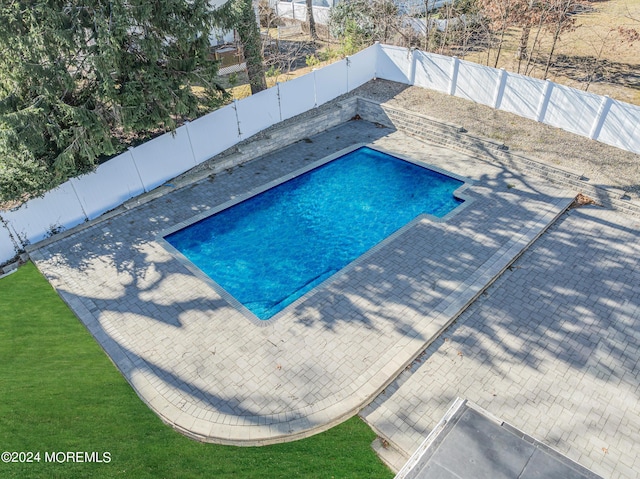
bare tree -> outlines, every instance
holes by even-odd
[[[615,30],[616,29],[609,29],[605,35],[601,35],[594,31],[595,35],[599,38],[597,42],[589,42],[595,53],[594,57],[587,57],[584,62],[584,66],[586,71],[586,82],[584,90],[587,91],[594,80],[602,73],[604,64],[603,63],[603,56],[606,51],[610,51],[613,47],[610,41]]]
[[[453,11],[453,3],[447,2],[440,11],[444,12],[445,21],[444,24],[444,30],[440,38],[440,54],[445,54],[445,48],[448,44],[449,36],[450,31],[452,22],[454,18]]]
[[[317,44],[309,41],[283,40],[278,41],[278,47],[271,49],[265,56],[265,64],[267,69],[266,76],[273,77],[276,81],[280,81],[281,75],[286,80],[289,75],[297,69],[307,66],[307,59],[316,55]]]
[[[479,0],[479,4],[482,11],[489,21],[489,28],[492,33],[499,35],[498,45],[494,65],[497,68],[503,45],[506,32],[509,28],[517,25],[518,19],[522,12],[526,10],[528,3],[526,0]]]
[[[529,56],[528,47],[529,39],[532,27],[539,24],[543,16],[543,11],[545,10],[539,8],[540,2],[536,2],[535,0],[529,0],[526,5],[525,9],[520,16],[516,24],[522,28],[522,30],[516,56],[518,63],[517,73],[520,73],[522,60]]]
[[[313,0],[306,0],[306,10],[307,10],[306,14],[310,37],[311,37],[312,41],[316,41],[319,39],[317,34],[315,21],[313,13]]]
[[[539,51],[540,45],[540,35],[543,30],[543,27],[548,17],[548,13],[546,9],[540,9],[540,13],[537,17],[538,21],[536,30],[536,34],[533,41],[531,51],[527,51],[526,54],[527,62],[524,69],[524,74],[527,75],[530,73],[530,67],[533,67],[532,60],[535,52]],[[521,61],[519,59],[518,68],[518,73],[520,73]]]
[[[430,43],[430,39],[432,31],[431,20],[431,6],[433,2],[429,0],[424,0],[425,15],[424,20],[425,27],[424,38],[424,43],[423,50],[427,52],[430,51],[429,45]]]
[[[404,16],[399,14],[397,5],[391,0],[347,0],[338,3],[330,12],[329,28],[331,33],[335,38],[339,38],[343,44],[342,49],[345,54],[353,54],[361,48],[369,45],[375,41],[386,43],[392,42],[399,37],[405,45],[409,45],[410,37],[403,28]]]
[[[552,44],[546,62],[543,78],[546,78],[548,73],[557,43],[561,33],[575,30],[576,26],[576,19],[574,14],[577,8],[584,3],[579,0],[550,0],[548,4],[549,20],[550,18],[549,29],[553,35]]]

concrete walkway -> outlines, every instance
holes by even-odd
[[[322,431],[358,412],[376,397],[418,354],[566,208],[575,194],[510,172],[494,164],[422,142],[398,132],[362,121],[353,121],[250,163],[172,192],[32,252],[32,258],[117,365],[141,398],[169,425],[201,441],[249,445],[286,441]],[[289,307],[281,318],[263,327],[256,326],[175,258],[154,239],[160,231],[354,143],[371,143],[380,148],[432,164],[475,181],[466,193],[473,198],[463,210],[445,223],[421,219],[352,267]]]
[[[476,301],[460,317],[426,352],[362,413],[363,418],[406,456],[412,454],[458,396],[469,400],[604,477],[637,479],[640,462],[640,220],[598,207],[582,207],[564,215]]]

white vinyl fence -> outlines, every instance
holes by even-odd
[[[0,213],[0,264],[12,258],[20,245],[37,242],[54,233],[90,220],[136,196],[152,189],[268,127],[325,103],[375,78],[385,79],[432,89],[467,99],[538,121],[636,153],[640,153],[640,107],[624,103],[550,82],[527,77],[449,57],[402,48],[377,44],[353,56],[219,109],[179,128],[173,133],[168,133],[129,150],[101,165],[94,172],[71,180],[39,198],[32,199],[15,210]]]
[[[6,261],[14,256],[16,253],[14,245],[8,229],[2,225],[0,225],[0,261]]]
[[[270,4],[274,10],[277,16],[290,19],[306,22],[306,17],[307,9],[305,0],[287,1],[271,1]],[[315,23],[322,25],[329,25],[330,9],[342,0],[313,0],[313,12]],[[396,0],[395,2],[398,7],[400,13],[406,15],[417,15],[425,12],[426,2],[423,0]],[[409,17],[409,24],[415,28],[417,32],[426,32],[426,24],[423,20]],[[428,8],[431,10],[441,7],[453,0],[428,0]],[[446,28],[447,21],[433,19],[431,24],[442,31]]]
[[[307,9],[305,0],[299,0],[296,2],[274,2],[273,7],[275,12],[278,17],[287,18],[306,22]],[[330,0],[327,6],[323,6],[314,4],[312,9],[315,22],[321,25],[328,25],[329,22]]]
[[[640,153],[640,107],[554,83],[512,73],[450,57],[392,46],[382,45],[377,59],[376,77],[432,89],[506,111],[531,119],[635,153]]]
[[[228,105],[182,126],[172,133],[167,133],[129,150],[100,165],[94,172],[70,180],[39,198],[34,198],[13,211],[0,212],[0,264],[13,258],[20,247],[37,242],[55,233],[95,218],[143,192],[147,192],[268,127],[325,103],[373,79],[379,46],[375,45],[351,57]]]

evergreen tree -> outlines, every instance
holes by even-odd
[[[397,5],[391,0],[346,0],[338,3],[330,9],[329,22],[329,29],[332,36],[340,38],[343,44],[343,53],[350,55],[371,44],[376,41],[386,42],[390,40],[394,34],[401,30],[403,19],[399,14]]]
[[[243,48],[244,57],[246,62],[248,76],[252,95],[255,94],[267,88],[259,27],[252,0],[229,0],[216,11],[217,23],[221,28],[232,29],[236,30],[240,38]]]
[[[123,151],[127,142],[174,128],[180,119],[196,117],[201,111],[214,108],[223,101],[224,93],[216,84],[217,64],[210,59],[208,36],[213,24],[213,16],[207,0],[3,0],[0,6],[0,202],[19,200],[41,193],[71,177],[94,169],[97,159]],[[192,86],[202,87],[196,96]]]

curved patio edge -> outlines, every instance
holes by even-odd
[[[341,391],[311,407],[302,408],[306,415],[296,410],[269,416],[242,417],[213,412],[195,404],[186,401],[182,407],[178,407],[158,392],[153,380],[149,380],[144,370],[149,368],[141,358],[132,360],[122,348],[101,326],[98,320],[79,299],[63,290],[55,288],[63,301],[73,310],[138,396],[163,422],[186,437],[205,443],[250,447],[289,442],[308,437],[325,431],[354,416],[390,384],[455,318],[451,318],[445,325],[441,326],[427,342],[417,346],[415,339],[410,348],[398,346],[387,351],[388,358],[382,355],[383,367],[370,377],[361,378],[346,391]],[[31,254],[36,266],[42,257],[37,251]],[[267,424],[269,419],[283,414],[285,419]],[[216,420],[211,419],[215,414]]]
[[[218,414],[217,420],[204,419],[208,411],[204,408],[184,408],[192,412],[186,412],[161,396],[148,400],[145,396],[153,386],[146,378],[136,376],[129,381],[135,391],[145,403],[163,422],[182,434],[199,442],[247,447],[268,445],[299,440],[323,432],[353,417],[386,387],[405,367],[402,367],[382,385],[368,392],[366,397],[361,394],[352,394],[327,407],[310,413],[298,418],[295,411],[284,413],[286,417],[291,414],[292,419],[268,424],[257,424],[245,417]],[[225,424],[233,421],[241,424]]]
[[[292,441],[320,433],[346,420],[359,412],[382,391],[408,366],[498,277],[564,212],[573,198],[563,197],[548,205],[547,211],[541,212],[535,222],[504,244],[480,267],[445,298],[435,310],[428,313],[418,329],[378,356],[368,374],[357,379],[348,388],[340,390],[316,403],[299,409],[264,416],[224,414],[191,401],[188,393],[177,388],[168,387],[157,378],[149,364],[139,357],[131,358],[100,324],[98,319],[76,298],[62,290],[58,290],[59,294],[76,313],[144,403],[165,423],[185,436],[201,442],[240,446],[258,446]]]
[[[421,145],[400,133],[379,143],[381,147],[403,141],[397,152],[420,159],[428,155],[435,165],[444,164],[470,172],[480,182],[467,190],[474,200],[464,213],[443,224],[424,217],[357,268],[308,299],[307,308],[289,309],[289,321],[279,321],[260,329],[251,323],[227,321],[242,316],[196,276],[177,263],[154,239],[163,221],[175,224],[187,205],[222,201],[209,199],[208,183],[181,204],[177,193],[159,205],[150,204],[112,219],[100,229],[94,227],[30,252],[32,259],[109,357],[143,402],[165,423],[185,436],[203,442],[243,446],[274,444],[304,438],[326,430],[358,413],[394,380],[418,356],[567,209],[576,194],[524,179],[515,186],[506,183],[503,169],[432,147],[424,153]],[[238,191],[249,191],[244,184],[260,171],[257,165],[233,180],[239,182]],[[114,234],[118,234],[119,248],[112,248]]]

